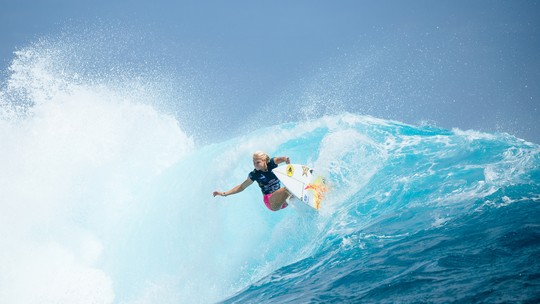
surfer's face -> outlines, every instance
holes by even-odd
[[[266,170],[266,164],[264,160],[260,159],[255,159],[254,157],[253,162],[254,166],[256,170],[258,170],[262,171]]]

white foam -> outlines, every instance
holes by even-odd
[[[10,69],[12,74],[1,94],[0,137],[0,185],[1,208],[0,217],[0,235],[7,236],[0,239],[0,270],[0,303],[113,303],[115,296],[112,277],[101,265],[103,254],[108,249],[103,239],[107,230],[115,226],[116,221],[129,215],[138,192],[153,178],[194,150],[193,140],[182,131],[174,118],[155,109],[148,100],[149,96],[127,95],[124,88],[104,85],[84,84],[58,72],[54,65],[62,65],[52,56],[46,56],[29,49],[19,52]],[[13,111],[18,107],[24,107],[25,111]]]

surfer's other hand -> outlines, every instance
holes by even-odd
[[[222,196],[226,196],[224,192],[214,191],[213,194],[214,197],[219,195]]]

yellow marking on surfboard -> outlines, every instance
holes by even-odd
[[[286,169],[286,172],[287,176],[292,177],[294,174],[294,167],[290,164],[289,164]]]

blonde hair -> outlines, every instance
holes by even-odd
[[[270,159],[269,155],[262,151],[257,151],[253,153],[253,159],[257,159],[264,160],[266,162],[268,162]]]

